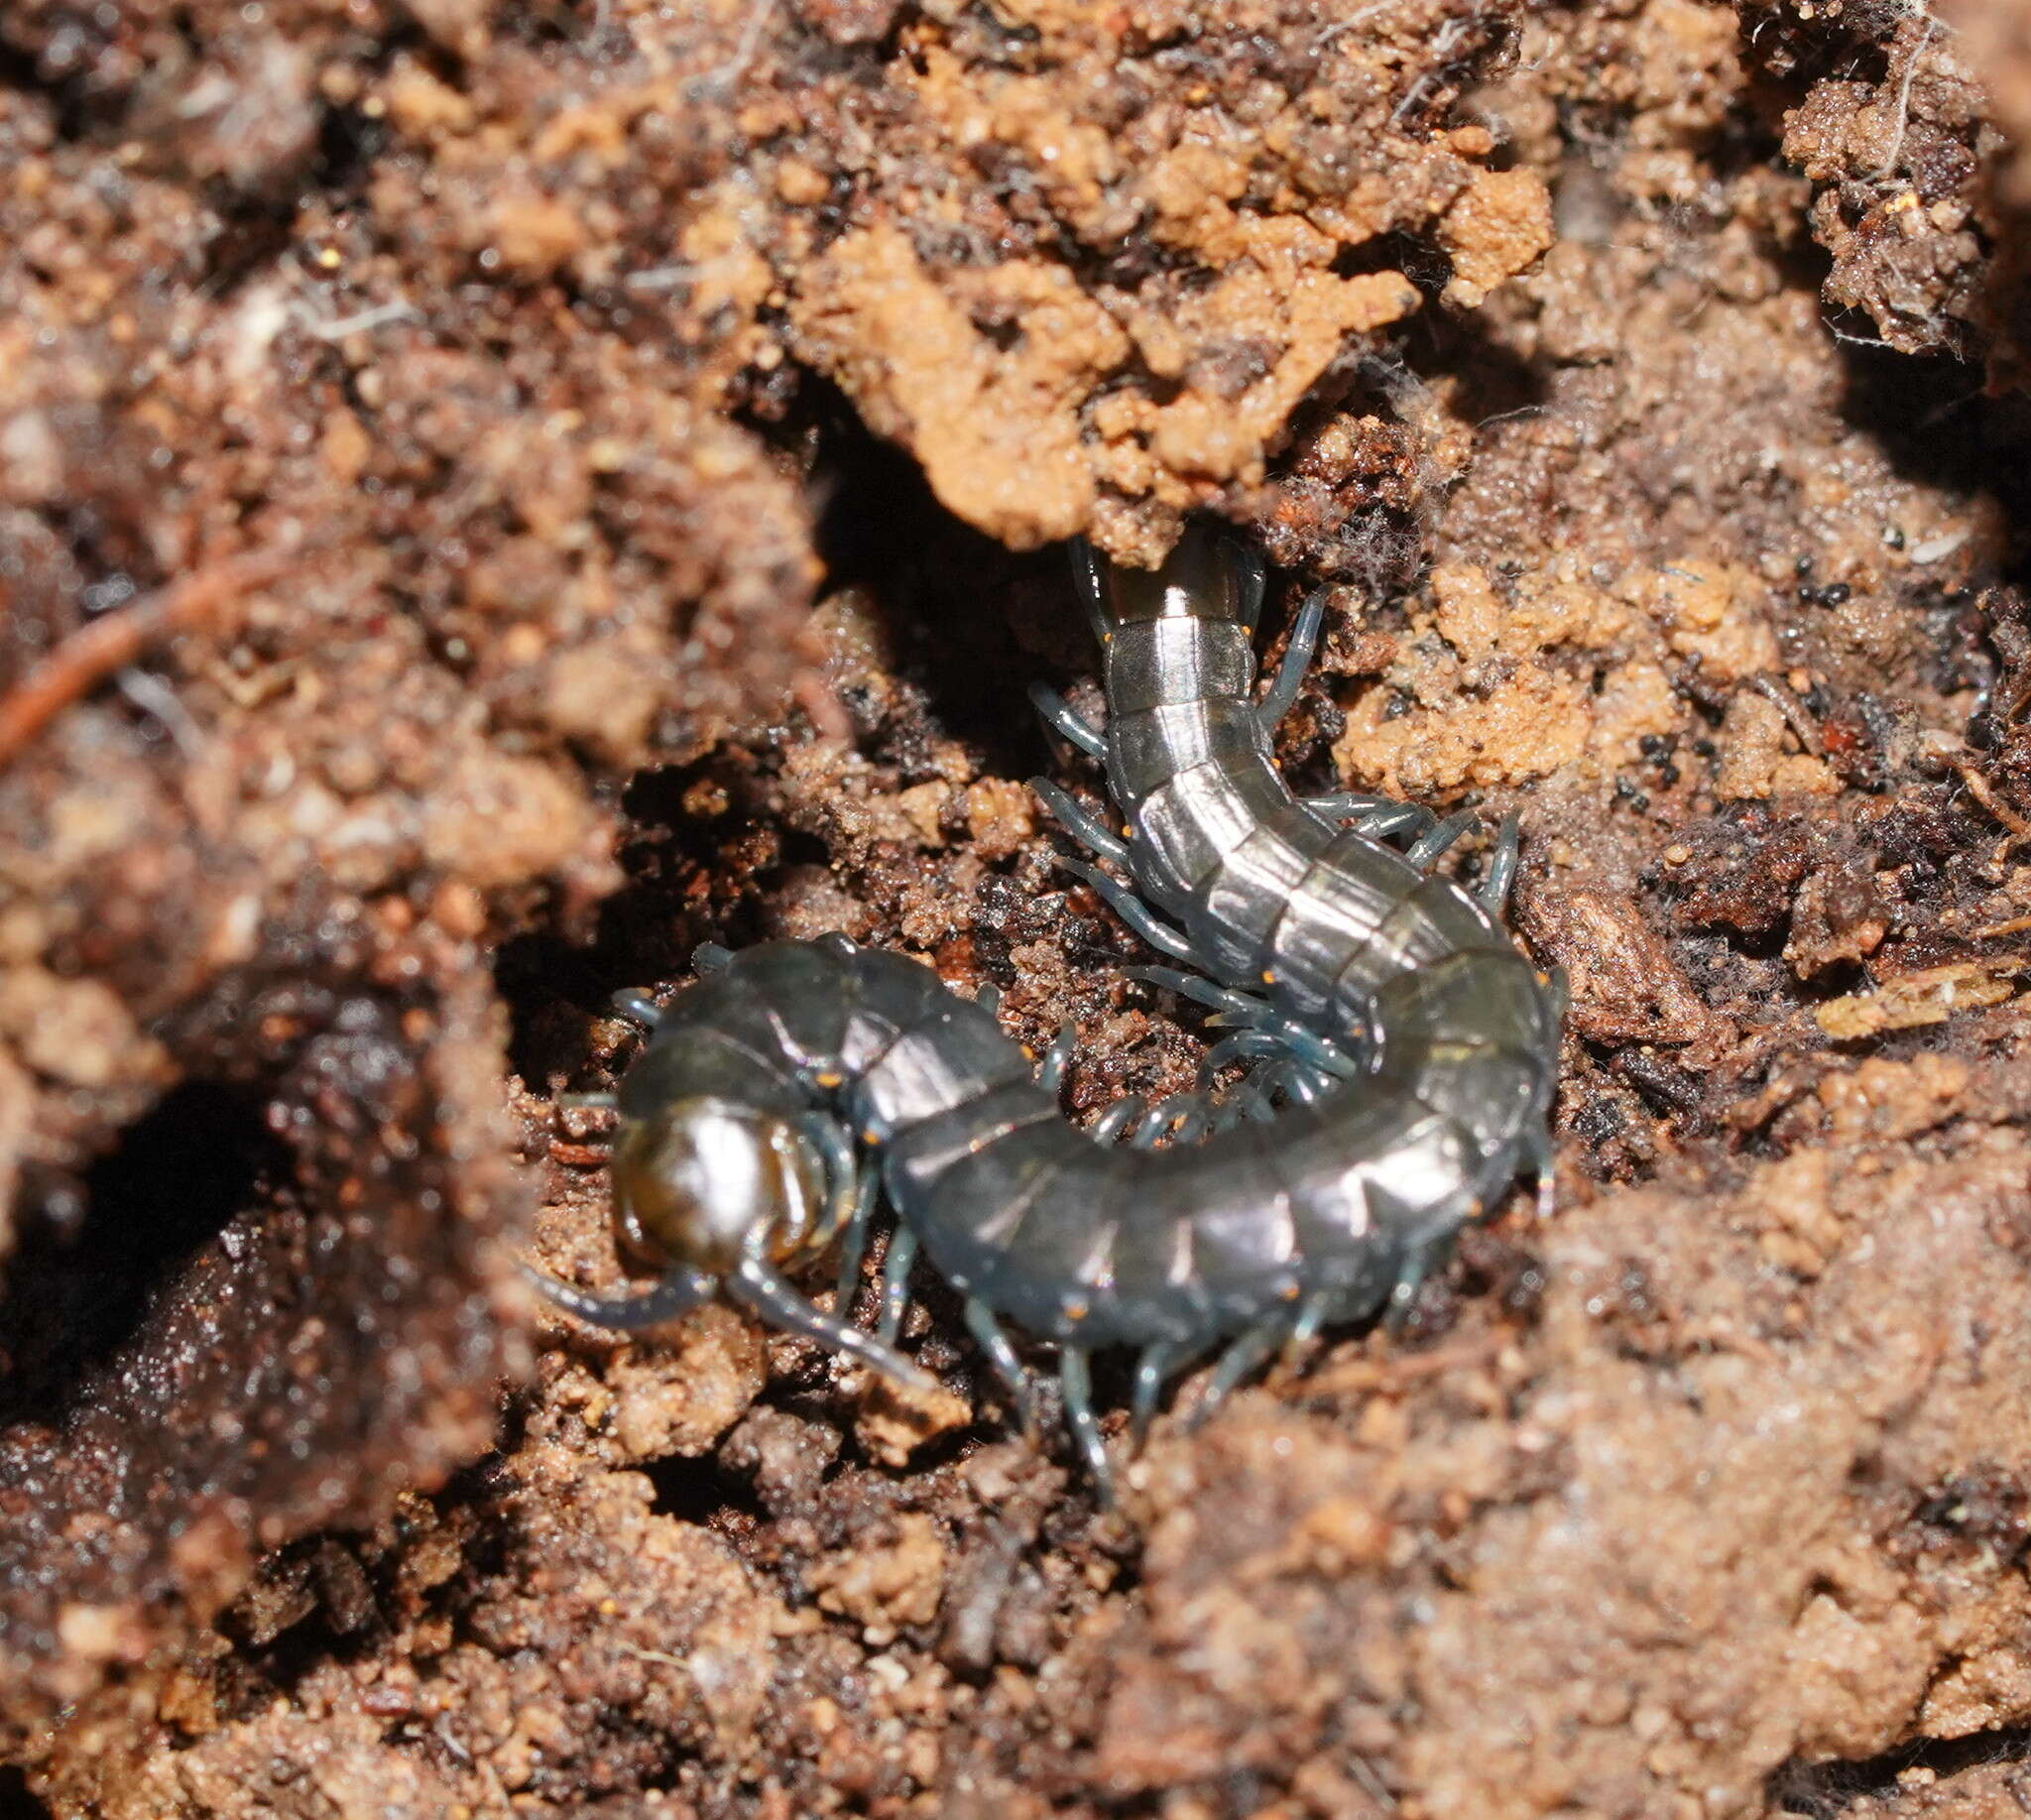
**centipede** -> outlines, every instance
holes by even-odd
[[[1093,1389],[1097,1352],[1134,1351],[1129,1444],[1138,1446],[1173,1380],[1218,1354],[1193,1415],[1201,1419],[1271,1357],[1406,1302],[1470,1224],[1528,1173],[1547,1211],[1564,981],[1521,953],[1502,923],[1520,853],[1516,819],[1504,818],[1473,887],[1437,867],[1475,818],[1359,792],[1299,797],[1275,765],[1271,736],[1294,702],[1324,627],[1325,592],[1304,602],[1260,699],[1254,644],[1267,576],[1260,557],[1210,524],[1194,523],[1158,569],[1117,567],[1078,544],[1072,565],[1103,656],[1105,724],[1096,728],[1041,684],[1030,691],[1048,727],[1103,769],[1113,827],[1048,779],[1032,787],[1079,852],[1058,855],[1161,959],[1129,973],[1217,1014],[1199,1090],[1151,1104],[1131,1095],[1081,1130],[1059,1105],[1075,1032],[1064,1029],[1038,1061],[1001,1030],[991,996],[964,1000],[920,962],[836,935],[697,951],[695,982],[664,1007],[638,991],[616,1000],[649,1033],[613,1095],[612,1199],[621,1236],[661,1271],[649,1287],[610,1295],[531,1273],[548,1300],[582,1320],[623,1333],[653,1328],[723,1295],[775,1325],[920,1388],[929,1378],[896,1341],[921,1260],[960,1297],[965,1325],[1030,1433],[1041,1428],[1037,1350],[1050,1347],[1065,1430],[1104,1501],[1114,1482]],[[876,1217],[893,1214],[873,1332],[848,1318]],[[796,1287],[797,1276],[836,1246],[836,1294],[827,1310]],[[1216,1093],[1215,1076],[1245,1063],[1240,1087]]]

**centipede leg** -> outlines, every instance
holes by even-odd
[[[1493,915],[1498,918],[1505,915],[1518,865],[1520,840],[1518,816],[1512,812],[1503,816],[1491,855],[1489,871],[1478,893],[1480,904]]]
[[[629,1295],[611,1296],[588,1291],[545,1274],[526,1263],[519,1263],[520,1273],[529,1283],[554,1305],[588,1323],[628,1333],[667,1323],[712,1298],[716,1287],[715,1279],[695,1271],[674,1269],[648,1290]]]
[[[1202,1057],[1200,1068],[1201,1084],[1209,1083],[1222,1067],[1244,1057],[1279,1057],[1288,1053],[1280,1039],[1270,1031],[1254,1029],[1233,1031],[1217,1040]]]
[[[1330,793],[1303,799],[1303,805],[1312,812],[1330,821],[1357,822],[1382,811],[1393,811],[1407,806],[1382,795],[1353,791]]]
[[[1406,830],[1422,833],[1438,820],[1432,809],[1369,792],[1340,792],[1305,799],[1305,807],[1327,819],[1347,822],[1362,833],[1377,839]]]
[[[1322,1328],[1334,1317],[1340,1298],[1340,1291],[1332,1288],[1322,1288],[1314,1291],[1302,1301],[1283,1345],[1283,1362],[1287,1368],[1292,1366],[1317,1337]]]
[[[701,976],[709,976],[723,971],[733,962],[734,954],[732,950],[719,943],[708,941],[699,944],[692,952],[691,963],[694,972]]]
[[[1148,1106],[1143,1115],[1135,1126],[1127,1132],[1126,1148],[1132,1151],[1148,1151],[1153,1149],[1163,1135],[1168,1123],[1165,1111],[1168,1101]]]
[[[1472,811],[1463,811],[1439,822],[1420,835],[1404,855],[1408,862],[1421,870],[1430,866],[1450,848],[1478,819]]]
[[[1187,937],[1163,923],[1127,888],[1092,866],[1065,856],[1059,856],[1060,866],[1086,882],[1131,929],[1158,951],[1189,965],[1198,965],[1196,952]]]
[[[1030,788],[1061,827],[1091,851],[1112,863],[1126,867],[1129,862],[1129,847],[1099,823],[1064,790],[1047,780],[1031,779]]]
[[[1292,628],[1283,658],[1274,680],[1256,710],[1259,722],[1265,732],[1274,730],[1293,704],[1317,646],[1324,617],[1326,594],[1320,589],[1305,601]]]
[[[826,1207],[820,1229],[812,1237],[820,1244],[846,1228],[852,1218],[859,1172],[850,1138],[835,1119],[820,1111],[801,1115],[796,1122],[798,1132],[819,1154],[826,1181]]]
[[[970,1332],[1015,1402],[1024,1435],[1033,1439],[1039,1429],[1033,1387],[1016,1351],[990,1306],[976,1297],[968,1297],[964,1304],[964,1318]]]
[[[725,1281],[728,1293],[779,1329],[864,1362],[919,1393],[935,1389],[935,1380],[880,1337],[870,1336],[839,1317],[825,1315],[801,1297],[790,1284],[764,1260],[750,1256]]]
[[[1106,746],[1104,737],[1075,711],[1057,691],[1039,682],[1032,682],[1028,691],[1030,700],[1045,723],[1081,751],[1094,758],[1105,758]]]
[[[1274,1104],[1261,1080],[1265,1069],[1259,1069],[1243,1082],[1232,1097],[1231,1104],[1238,1108],[1242,1116],[1262,1123],[1272,1122],[1275,1117]],[[1272,1062],[1267,1067],[1273,1068],[1280,1064]]]
[[[1089,1355],[1083,1347],[1067,1345],[1060,1348],[1060,1380],[1067,1427],[1085,1462],[1103,1508],[1113,1504],[1112,1479],[1105,1443],[1093,1408]]]
[[[1116,1143],[1124,1132],[1135,1124],[1147,1109],[1147,1100],[1141,1094],[1129,1094],[1110,1104],[1096,1120],[1089,1133],[1097,1144],[1107,1147]]]
[[[1299,1102],[1308,1106],[1316,1103],[1327,1089],[1322,1084],[1322,1072],[1297,1062],[1289,1070],[1289,1094]]]
[[[1001,989],[992,981],[984,981],[977,990],[974,996],[974,1003],[993,1017],[998,1013],[1002,997]]]
[[[1360,1071],[1358,1062],[1335,1045],[1265,1001],[1185,972],[1157,966],[1138,966],[1124,970],[1129,977],[1152,984],[1213,1009],[1238,1024],[1273,1034],[1283,1047],[1312,1065],[1337,1076],[1352,1076]]]
[[[1550,1219],[1554,1210],[1556,1191],[1553,1146],[1549,1130],[1541,1127],[1526,1137],[1524,1151],[1524,1164],[1535,1175],[1537,1215],[1542,1220]]]
[[[1261,1027],[1280,1018],[1280,1014],[1266,1001],[1215,983],[1198,975],[1158,966],[1135,966],[1124,970],[1126,977],[1153,985],[1222,1013],[1249,1027]]]
[[[1223,1355],[1211,1381],[1189,1417],[1188,1426],[1195,1429],[1212,1416],[1234,1389],[1282,1347],[1295,1322],[1289,1312],[1280,1309],[1241,1334]]]
[[[1077,1040],[1077,1029],[1068,1019],[1061,1027],[1044,1055],[1038,1069],[1037,1084],[1046,1093],[1054,1097],[1059,1094],[1065,1072]]]
[[[554,1103],[559,1110],[613,1110],[618,1106],[617,1096],[611,1091],[564,1092],[556,1096]]]
[[[881,1293],[881,1311],[876,1333],[883,1342],[893,1344],[897,1336],[908,1301],[908,1277],[918,1250],[918,1238],[913,1228],[898,1225],[892,1233],[884,1260]]]
[[[610,1001],[616,1012],[623,1018],[640,1026],[646,1030],[652,1031],[661,1022],[662,1010],[644,989],[630,988],[614,992]]]
[[[1356,819],[1353,824],[1359,832],[1377,839],[1408,831],[1415,837],[1430,829],[1437,821],[1436,813],[1422,805],[1403,803],[1376,809]]]
[[[1168,1133],[1177,1144],[1187,1143],[1204,1131],[1210,1108],[1203,1094],[1178,1094],[1170,1097],[1150,1108],[1129,1141],[1131,1150],[1149,1151]]]
[[[1159,1341],[1146,1346],[1139,1353],[1135,1364],[1131,1414],[1131,1438],[1133,1450],[1139,1451],[1144,1442],[1165,1383],[1175,1370],[1177,1349],[1172,1343]]]
[[[1389,1292],[1384,1319],[1385,1329],[1394,1336],[1402,1332],[1419,1289],[1424,1281],[1443,1264],[1451,1249],[1454,1235],[1450,1232],[1407,1251],[1398,1267],[1396,1279]]]
[[[1154,1341],[1139,1352],[1135,1365],[1131,1409],[1132,1448],[1138,1451],[1144,1443],[1165,1385],[1199,1359],[1214,1343],[1207,1338],[1188,1342]]]
[[[881,1177],[879,1168],[870,1160],[859,1172],[852,1206],[840,1230],[840,1251],[833,1312],[843,1318],[848,1316],[858,1296],[861,1269],[873,1216],[879,1200]]]

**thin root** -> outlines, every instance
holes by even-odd
[[[57,646],[31,673],[0,699],[0,768],[9,765],[62,711],[133,661],[151,644],[206,623],[255,589],[282,576],[300,558],[303,546],[290,542],[216,561],[123,608],[94,618]]]

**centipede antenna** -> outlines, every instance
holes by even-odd
[[[894,1345],[908,1304],[908,1278],[918,1251],[918,1239],[914,1228],[899,1224],[892,1231],[884,1261],[881,1288],[881,1309],[876,1332],[882,1343]]]
[[[1324,616],[1326,597],[1324,589],[1314,593],[1304,602],[1291,631],[1284,655],[1273,682],[1257,708],[1258,720],[1266,733],[1276,727],[1294,702],[1317,646]]]
[[[1072,709],[1057,691],[1040,682],[1031,682],[1028,691],[1029,699],[1047,725],[1088,756],[1098,759],[1106,757],[1106,745],[1104,737]]]
[[[1070,1020],[1065,1020],[1040,1062],[1036,1083],[1047,1094],[1056,1099],[1060,1091],[1064,1075],[1077,1041],[1077,1028]]]
[[[1503,816],[1491,855],[1489,871],[1478,893],[1481,904],[1492,915],[1498,918],[1504,915],[1518,866],[1520,844],[1519,817],[1512,811]]]
[[[778,1329],[857,1359],[921,1394],[937,1388],[931,1376],[882,1340],[862,1332],[837,1316],[827,1316],[802,1298],[793,1287],[765,1261],[750,1257],[724,1282],[729,1294]]]
[[[1449,849],[1478,819],[1472,811],[1462,811],[1439,822],[1425,832],[1406,850],[1405,857],[1409,864],[1421,870],[1431,865]]]
[[[1126,843],[1107,830],[1063,789],[1047,780],[1032,779],[1029,786],[1051,815],[1065,831],[1098,856],[1124,868],[1129,864],[1129,849]]]
[[[1087,883],[1131,929],[1151,946],[1172,958],[1189,964],[1195,961],[1195,951],[1185,936],[1161,922],[1125,887],[1094,867],[1067,856],[1059,855],[1059,865]]]
[[[661,1021],[662,1010],[645,989],[628,988],[614,992],[610,1001],[615,1011],[623,1018],[653,1031]]]
[[[989,1305],[975,1297],[967,1297],[963,1311],[967,1328],[982,1350],[995,1373],[1014,1399],[1023,1434],[1033,1440],[1039,1427],[1034,1389],[1015,1347]]]
[[[1066,1344],[1060,1348],[1059,1373],[1067,1427],[1095,1485],[1098,1502],[1105,1508],[1113,1504],[1112,1477],[1104,1440],[1093,1407],[1089,1357],[1085,1348]]]
[[[712,1298],[717,1285],[715,1278],[684,1268],[670,1271],[651,1288],[631,1295],[604,1295],[569,1284],[518,1259],[518,1271],[535,1289],[555,1306],[589,1324],[627,1333],[666,1324]]]
[[[734,951],[719,943],[706,940],[694,949],[690,958],[693,972],[702,977],[709,976],[724,971],[734,960]]]

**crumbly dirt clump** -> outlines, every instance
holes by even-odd
[[[2029,120],[2021,10],[1772,4],[898,6],[887,0],[24,5],[0,17],[0,1738],[24,1810],[115,1820],[450,1816],[1163,1815],[1165,1820],[2016,1813],[2031,1718],[2031,611],[2017,585],[2022,174],[2003,134]],[[1125,1495],[1105,1513],[1059,1446],[1027,1441],[944,1290],[921,1277],[902,1339],[941,1387],[907,1398],[724,1307],[628,1341],[538,1311],[514,1259],[601,1287],[619,1281],[595,1091],[635,1052],[610,991],[679,985],[695,942],[840,931],[918,956],[1034,1046],[1076,1022],[1067,1115],[1189,1087],[1208,1035],[1196,1014],[1121,977],[1140,944],[1061,869],[1026,779],[1043,769],[1095,803],[1098,778],[1036,735],[1021,685],[1039,676],[1103,711],[1058,539],[1153,560],[1191,509],[1229,517],[1276,562],[1264,657],[1304,587],[1330,586],[1327,641],[1278,745],[1293,780],[1522,817],[1518,929],[1570,982],[1553,1217],[1517,1192],[1385,1331],[1337,1335],[1195,1429],[1192,1380],[1132,1462],[1113,1366],[1101,1383]]]

